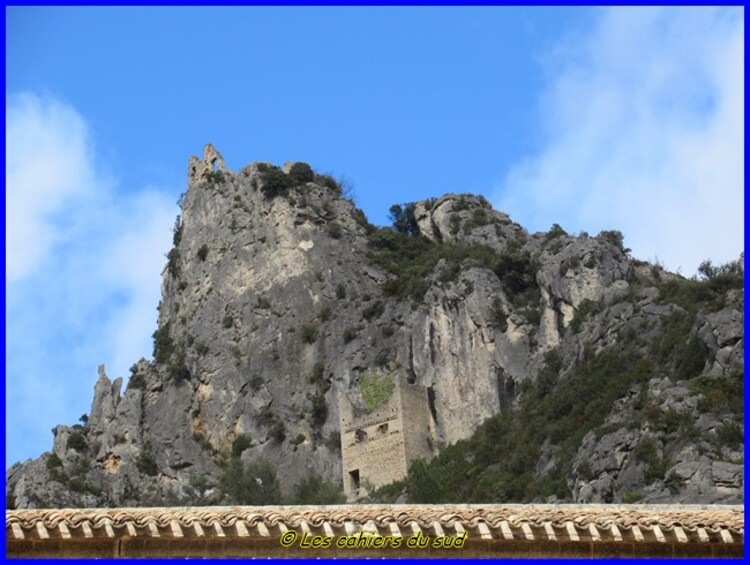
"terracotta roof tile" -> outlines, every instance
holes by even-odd
[[[335,506],[148,508],[17,510],[6,512],[6,541],[11,542],[62,542],[57,551],[65,551],[65,544],[77,539],[100,540],[126,538],[181,541],[200,540],[266,539],[276,543],[287,530],[310,536],[345,537],[362,532],[384,536],[409,537],[419,533],[432,537],[467,535],[472,542],[499,544],[538,542],[561,544],[596,544],[611,542],[632,548],[633,544],[649,545],[668,544],[687,547],[693,544],[744,544],[744,515],[742,506],[654,505],[347,505]]]

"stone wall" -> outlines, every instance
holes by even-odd
[[[407,474],[409,462],[418,457],[429,459],[433,456],[434,437],[426,389],[419,385],[398,384],[385,405],[370,413],[360,413],[344,394],[339,400],[344,491],[349,500],[365,494],[369,488],[377,488],[404,478]]]
[[[405,458],[408,463],[419,458],[429,461],[437,452],[437,446],[434,422],[430,413],[427,390],[424,386],[404,384],[400,388],[403,428],[409,431],[405,436]]]

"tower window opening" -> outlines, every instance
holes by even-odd
[[[360,487],[360,476],[359,469],[356,469],[349,472],[350,479],[351,481],[351,485],[353,490],[358,490]]]

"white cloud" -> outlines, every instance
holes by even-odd
[[[741,8],[626,8],[601,9],[590,29],[572,34],[544,61],[549,83],[540,101],[540,120],[543,125],[544,148],[511,170],[494,198],[496,205],[533,230],[545,230],[557,222],[570,231],[584,230],[595,233],[602,229],[620,229],[636,257],[662,260],[668,268],[693,273],[705,257],[721,262],[736,259],[743,248],[744,220],[744,14]]]
[[[10,98],[7,110],[6,147],[6,207],[6,275],[11,283],[30,274],[45,258],[51,247],[61,235],[49,221],[49,215],[65,207],[71,199],[82,195],[91,185],[91,172],[87,164],[90,159],[86,127],[82,119],[70,108],[54,100],[44,100],[28,94]]]
[[[174,196],[150,187],[128,192],[100,174],[86,121],[73,108],[58,101],[27,94],[10,98],[8,106],[6,199],[7,245],[6,279],[8,286],[6,392],[7,463],[38,455],[51,447],[50,428],[60,423],[73,424],[82,413],[89,411],[98,362],[105,362],[110,377],[129,375],[127,369],[142,356],[149,357],[160,292],[160,275],[171,240],[171,230],[177,210]]]

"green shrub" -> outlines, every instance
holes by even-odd
[[[199,432],[195,432],[191,435],[193,440],[200,445],[201,449],[210,453],[215,453],[216,451],[210,442],[204,435],[203,433]]]
[[[392,222],[393,229],[407,236],[415,236],[419,235],[419,230],[414,213],[416,203],[411,202],[401,205],[396,204],[390,207],[389,212],[389,216]]]
[[[127,390],[131,389],[137,389],[144,390],[146,386],[146,379],[141,373],[135,373],[131,375],[128,381]]]
[[[665,476],[666,471],[669,466],[669,461],[665,458],[661,458],[658,454],[656,444],[653,438],[646,436],[640,440],[634,451],[635,458],[646,465],[644,476],[647,481],[662,480]]]
[[[374,363],[377,367],[381,367],[381,368],[385,367],[389,364],[390,360],[390,353],[387,349],[380,350],[374,359]]]
[[[686,380],[701,374],[709,358],[709,349],[695,333],[690,338],[687,343],[682,349],[676,368],[674,376],[674,380]]]
[[[203,175],[207,182],[214,184],[225,183],[225,177],[222,171],[217,170],[215,171],[206,171]]]
[[[544,364],[537,377],[536,388],[536,396],[543,397],[549,394],[555,385],[563,368],[563,361],[562,356],[558,348],[554,348],[545,353],[544,360]]]
[[[470,280],[465,279],[463,282],[465,289],[466,295],[472,294],[474,291],[474,285],[472,281]]]
[[[632,491],[627,493],[623,496],[622,503],[625,504],[632,504],[641,500],[645,497],[641,492],[637,491]]]
[[[288,189],[292,187],[296,184],[295,180],[290,177],[277,167],[264,164],[258,168],[261,172],[260,177],[261,184],[260,189],[266,198],[271,199],[281,195],[285,195]]]
[[[262,505],[281,505],[282,499],[280,488],[275,469],[272,464],[264,460],[258,460],[245,467],[239,458],[231,458],[222,475],[219,482],[219,487],[225,494],[231,503],[236,504],[257,506]]]
[[[530,306],[523,308],[520,312],[526,319],[528,323],[534,326],[539,326],[541,322],[541,317],[542,313],[540,307]]]
[[[325,174],[315,174],[313,179],[315,183],[319,185],[330,189],[334,191],[336,195],[340,195],[342,193],[342,189],[339,183],[332,176]]]
[[[285,439],[286,435],[286,427],[284,423],[280,420],[276,420],[270,428],[269,435],[272,440],[277,443],[281,443]]]
[[[439,274],[437,278],[438,282],[443,283],[454,282],[458,277],[461,271],[461,264],[455,262],[451,262],[446,265]]]
[[[331,317],[332,313],[332,308],[328,305],[323,305],[320,309],[319,313],[319,317],[320,321],[324,323],[328,321]]]
[[[626,255],[632,251],[628,248],[625,248],[623,242],[624,240],[623,235],[620,231],[616,230],[602,230],[597,237],[606,241],[607,241],[613,245],[622,253]]]
[[[490,223],[490,219],[487,213],[486,209],[492,209],[491,206],[482,195],[479,197],[483,200],[483,205],[486,204],[486,208],[475,209],[472,213],[472,220],[474,224],[479,225],[485,225]]]
[[[48,470],[49,476],[51,480],[62,484],[66,484],[69,478],[68,474],[65,471],[62,467],[54,467]]]
[[[594,475],[589,462],[584,460],[578,466],[576,471],[579,478],[585,481],[589,481],[593,479]]]
[[[510,239],[506,241],[506,245],[504,253],[506,254],[515,255],[520,253],[522,248],[522,244],[519,240],[515,239]]]
[[[368,493],[368,502],[375,503],[390,504],[394,504],[398,499],[406,494],[405,478],[404,480],[394,482],[380,487]]]
[[[174,352],[174,344],[170,334],[170,322],[167,322],[156,330],[152,335],[154,341],[153,344],[153,354],[154,360],[158,363],[166,363]]]
[[[85,457],[81,457],[74,466],[72,470],[72,474],[82,476],[89,472],[91,466],[91,462],[89,458]]]
[[[277,443],[281,443],[286,438],[286,427],[283,421],[273,412],[269,406],[265,406],[257,416],[257,419],[260,424],[269,427],[269,437]]]
[[[325,383],[324,377],[325,367],[324,363],[319,361],[315,365],[309,378],[309,381],[317,387],[324,387]]]
[[[441,503],[444,499],[444,495],[442,481],[437,469],[430,467],[421,459],[416,459],[410,464],[406,481],[406,489],[410,503],[427,504]]]
[[[77,431],[70,434],[67,440],[66,447],[69,449],[73,449],[80,452],[86,448],[86,440],[84,435],[81,431]]]
[[[617,431],[623,428],[624,425],[614,422],[597,427],[594,431],[598,439],[613,432]],[[631,424],[635,424],[637,422],[631,422]]]
[[[478,208],[473,211],[470,219],[465,223],[464,228],[466,232],[471,232],[474,228],[479,227],[490,224],[491,220],[487,213],[487,210],[483,208]]]
[[[355,208],[354,213],[354,218],[357,224],[362,227],[367,235],[370,235],[378,230],[374,225],[370,224],[367,218],[362,210],[358,208]]]
[[[178,383],[185,380],[189,380],[191,378],[191,374],[185,363],[185,357],[183,352],[179,352],[175,360],[169,362],[167,366],[167,373],[172,380]]]
[[[671,303],[676,304],[689,311],[693,311],[698,305],[712,302],[717,300],[718,296],[716,292],[712,290],[708,283],[695,280],[687,280],[671,279],[659,285],[659,295],[657,300],[662,303]]]
[[[15,510],[17,505],[15,494],[15,490],[17,483],[13,482],[7,485],[6,494],[6,510]]]
[[[167,493],[165,501],[165,506],[215,506],[221,503],[221,495],[215,487],[217,486],[209,476],[205,474],[195,474],[190,476],[189,480],[189,484],[183,488],[184,496],[178,496],[171,490]]]
[[[208,248],[207,244],[203,244],[199,249],[197,253],[197,255],[198,259],[202,262],[206,260],[208,252]]]
[[[266,426],[270,426],[278,420],[278,417],[274,414],[272,410],[269,406],[266,406],[261,409],[257,416],[257,419],[260,424]]]
[[[51,469],[62,467],[63,465],[62,460],[58,457],[56,453],[52,452],[47,458],[45,463],[48,470],[53,470]]]
[[[343,229],[340,223],[334,220],[327,223],[327,231],[330,237],[336,239],[340,239],[343,234]]]
[[[544,242],[547,243],[561,236],[567,235],[567,233],[560,225],[555,223],[552,226],[550,230],[546,233],[545,237]]]
[[[595,301],[588,299],[584,299],[579,304],[576,310],[570,325],[574,333],[578,333],[583,322],[588,316],[597,314],[602,308],[601,302]]]
[[[259,373],[254,373],[252,377],[251,377],[249,381],[249,385],[252,391],[256,392],[260,389],[263,384],[263,379]]]
[[[673,495],[678,493],[682,488],[684,486],[685,482],[684,478],[682,477],[674,471],[672,471],[665,477],[665,485]]]
[[[717,293],[722,293],[732,289],[742,289],[744,285],[744,266],[741,260],[734,261],[718,266],[714,266],[710,260],[706,260],[701,263],[698,269],[701,276],[710,288]]]
[[[459,232],[461,228],[462,220],[460,214],[453,212],[449,217],[449,229],[450,233],[455,235]]]
[[[312,396],[311,401],[312,405],[310,415],[310,424],[313,429],[320,429],[324,425],[328,417],[329,410],[326,402],[325,397],[321,392]]]
[[[502,283],[504,288],[511,298],[520,295],[532,287],[536,285],[530,257],[528,253],[523,252],[510,252],[500,256],[495,266],[494,271]]]
[[[637,460],[644,463],[650,463],[655,462],[658,456],[655,442],[652,437],[646,436],[640,440],[634,451],[634,455]]]
[[[368,307],[363,310],[362,314],[365,319],[369,322],[374,318],[380,317],[384,312],[384,305],[381,300],[377,300],[372,304]]]
[[[657,418],[653,421],[656,429],[667,434],[673,434],[687,431],[693,423],[693,416],[686,412],[682,413],[673,408],[670,408],[665,411],[660,410]]]
[[[85,481],[78,477],[70,477],[67,483],[69,489],[74,492],[85,492]]]
[[[429,288],[429,277],[441,259],[445,259],[445,269],[440,276],[442,281],[454,280],[463,268],[473,266],[493,268],[497,260],[497,255],[490,247],[478,245],[467,246],[458,244],[442,243],[434,243],[420,236],[409,236],[394,230],[383,228],[369,235],[368,241],[371,252],[367,255],[372,263],[395,275],[384,283],[383,290],[385,294],[405,298],[410,297],[420,302]]]
[[[227,329],[232,327],[234,322],[233,317],[233,316],[228,314],[226,315],[225,315],[222,322],[222,326]]]
[[[349,343],[354,340],[362,329],[363,329],[361,325],[353,326],[345,328],[343,334],[343,338],[345,343]]]
[[[313,171],[309,164],[302,162],[296,162],[290,167],[288,175],[297,184],[303,184],[313,181],[315,176]]]
[[[462,194],[455,202],[452,209],[456,212],[463,211],[469,209],[470,203],[466,196],[473,196],[469,194]]]
[[[744,370],[739,366],[724,377],[716,377],[709,375],[702,375],[694,378],[688,383],[692,393],[703,395],[698,399],[697,407],[700,412],[707,413],[728,413],[738,416],[743,416],[744,400]]]
[[[338,299],[344,299],[346,296],[346,288],[342,283],[338,283],[336,286],[335,291],[337,300]]]
[[[318,338],[318,327],[314,324],[306,324],[301,327],[300,332],[301,339],[304,343],[311,344],[315,342]]]
[[[180,264],[179,266],[180,255],[179,250],[175,247],[170,250],[167,254],[167,270],[170,275],[174,278],[178,278],[180,274]]]
[[[565,499],[566,497],[570,497],[571,494],[567,484],[566,478],[560,475],[556,469],[552,469],[548,474],[540,478],[537,488],[539,493],[542,498],[547,498],[554,495],[560,499]]]
[[[242,359],[242,352],[239,347],[236,343],[229,346],[229,351],[236,360],[239,361]]]
[[[249,437],[243,434],[240,434],[233,440],[231,448],[231,452],[233,457],[240,457],[243,451],[247,450],[251,445],[251,441]]]
[[[695,362],[695,355],[688,355],[687,349],[692,347],[696,344],[688,339],[695,317],[695,312],[686,312],[675,308],[667,317],[662,319],[661,330],[652,350],[652,355],[659,362],[671,368],[675,373],[678,366],[686,367],[680,372],[686,372]],[[691,360],[690,365],[685,365],[685,360],[688,356]]]
[[[181,241],[182,235],[183,226],[181,216],[179,213],[176,217],[173,229],[173,246],[178,247]]]
[[[346,502],[346,498],[339,486],[323,479],[318,475],[313,473],[309,475],[294,487],[294,491],[292,497],[292,503],[302,505],[325,505],[342,504]]]
[[[744,444],[744,432],[743,427],[736,422],[728,422],[719,427],[716,432],[719,446],[724,447],[728,447],[733,450],[739,449]]]
[[[158,468],[156,460],[148,447],[144,447],[141,452],[136,462],[138,470],[145,475],[154,476],[158,474]]]

